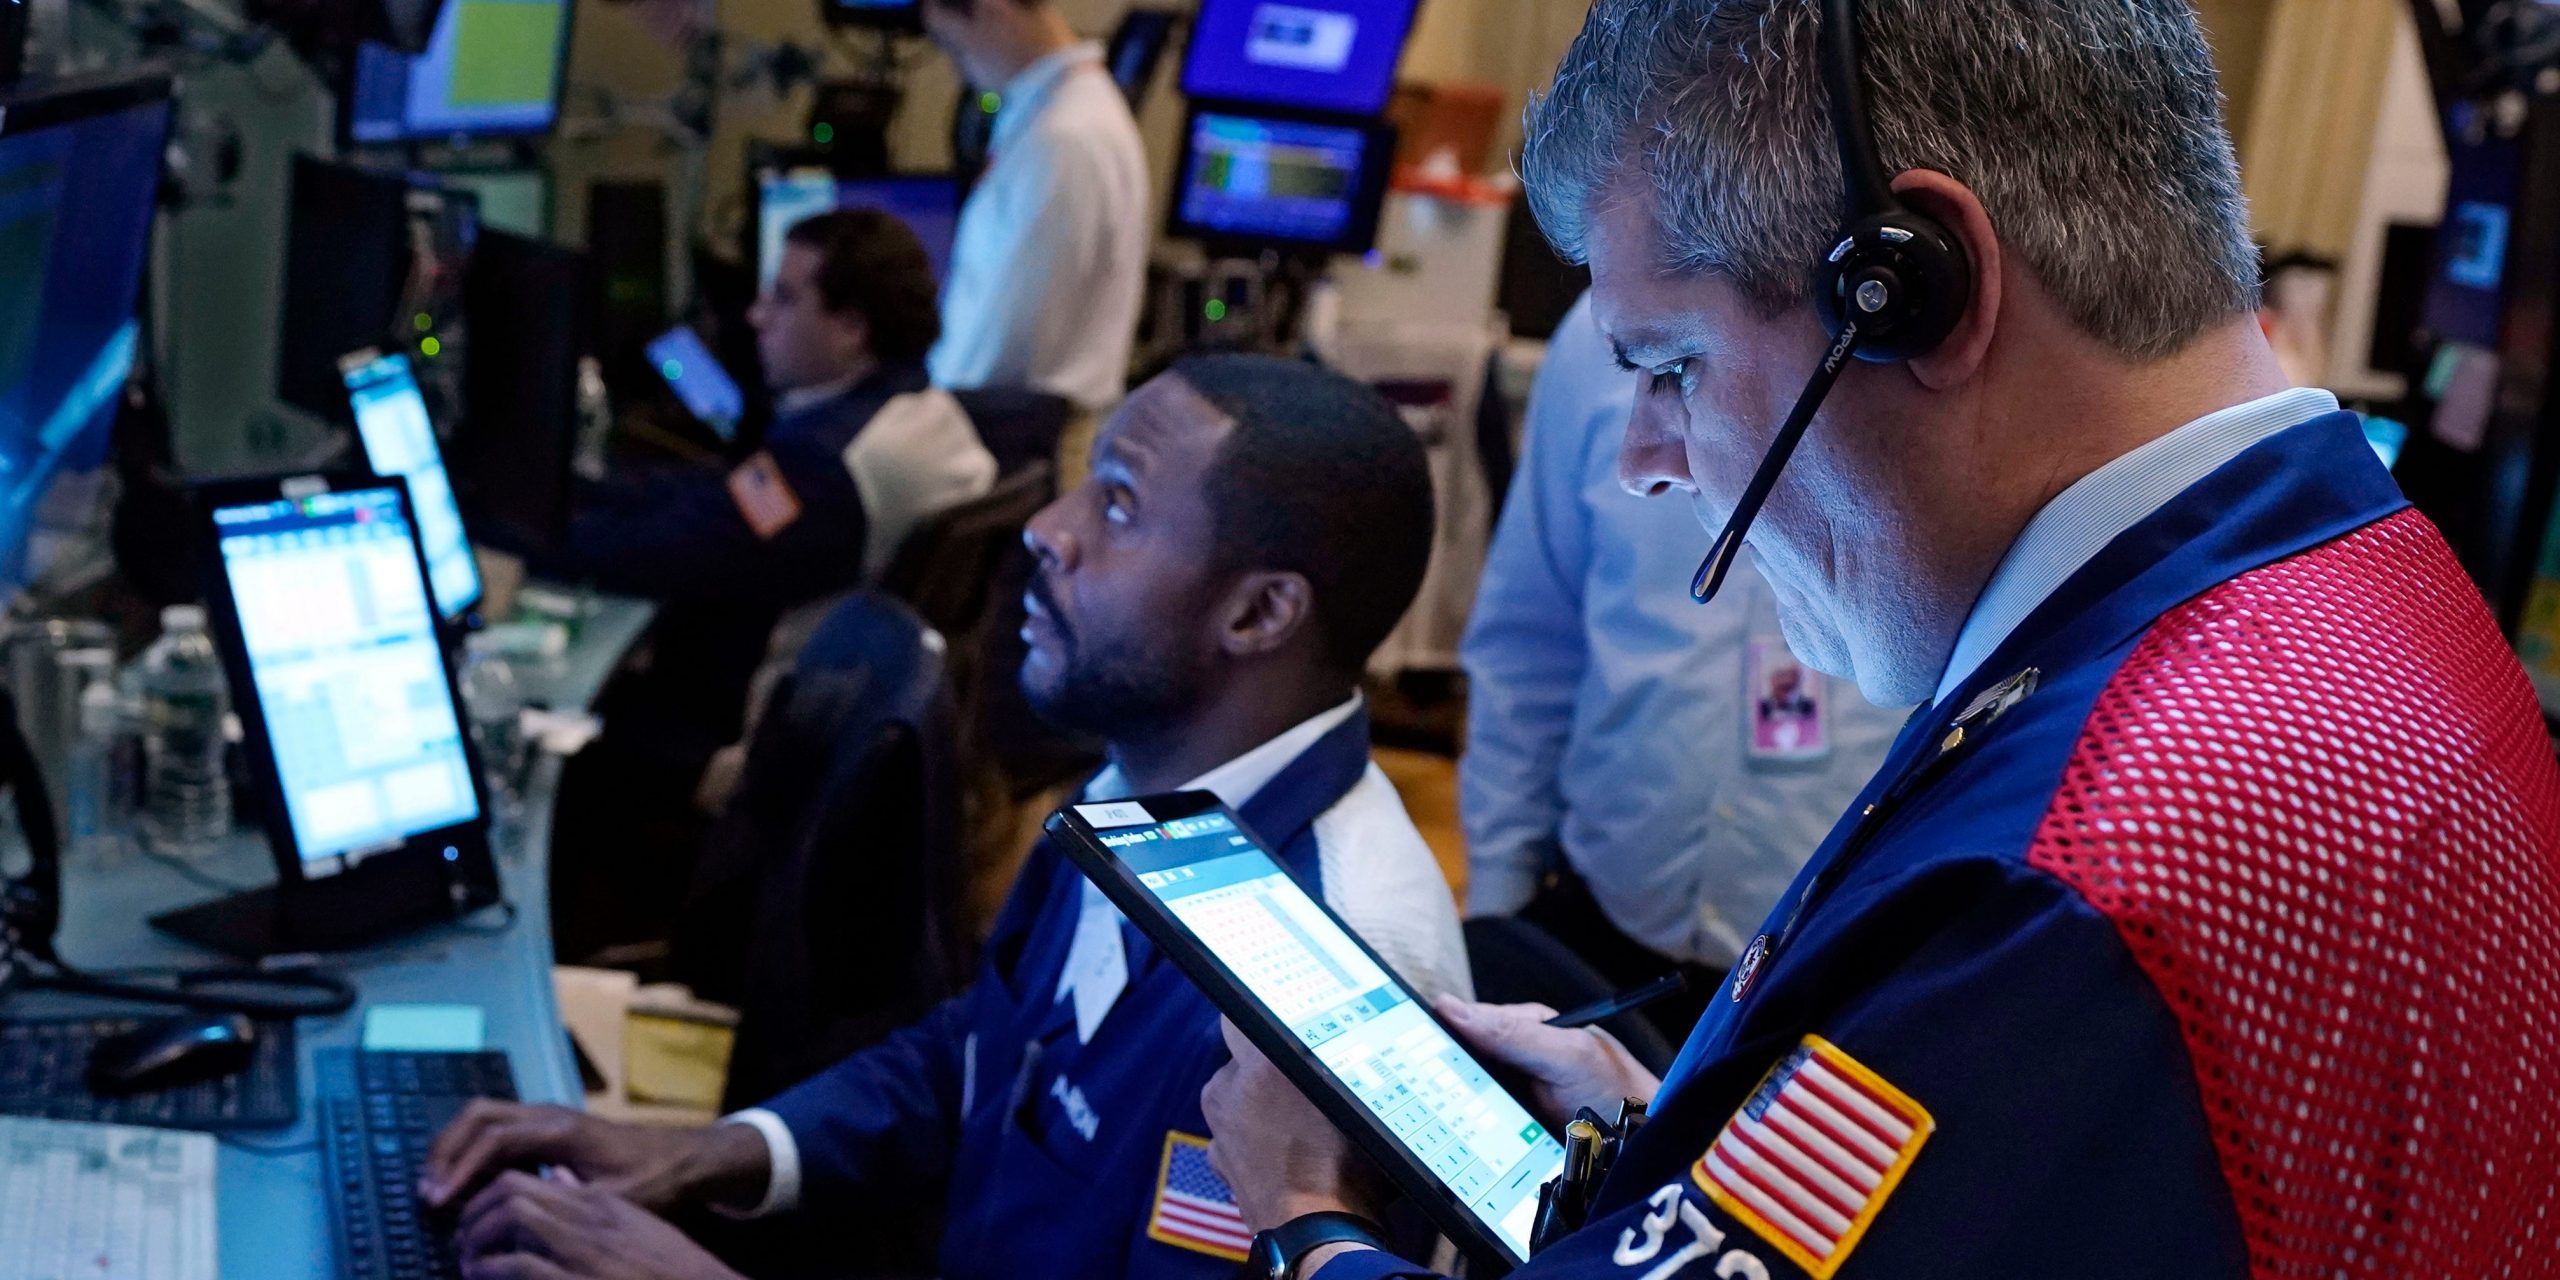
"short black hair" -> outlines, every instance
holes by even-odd
[[[1299,573],[1310,582],[1326,660],[1337,672],[1355,677],[1410,607],[1424,577],[1435,530],[1435,499],[1425,447],[1394,406],[1371,387],[1310,363],[1265,356],[1222,354],[1185,357],[1170,370],[1235,423],[1205,483],[1214,525],[1212,556],[1222,570],[1278,570]]]
[[[821,301],[829,312],[857,312],[869,323],[872,354],[886,362],[920,361],[940,338],[939,292],[931,262],[918,236],[902,221],[889,213],[866,209],[843,209],[820,214],[793,224],[786,233],[786,242],[811,249],[819,255],[816,283]]]

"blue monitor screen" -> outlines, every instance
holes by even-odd
[[[1383,146],[1380,136],[1361,127],[1201,112],[1193,116],[1175,222],[1179,231],[1211,239],[1264,241],[1362,251],[1367,246],[1349,243],[1360,235],[1364,222],[1373,224],[1372,147]]]
[[[163,99],[17,130],[20,117],[14,110],[0,139],[0,585],[18,586],[41,574],[52,553],[40,544],[65,543],[82,535],[79,494],[100,494],[111,424],[141,340],[136,316],[169,116]]]
[[[392,851],[409,837],[473,822],[481,813],[413,532],[395,488],[371,488],[224,507],[213,512],[221,561],[304,876],[331,876],[373,853]]]
[[[680,325],[656,338],[645,348],[650,364],[693,416],[725,441],[733,441],[746,408],[742,391],[705,345],[698,333],[688,325]]]
[[[554,125],[560,99],[570,11],[568,0],[447,0],[424,53],[407,56],[381,44],[365,43],[357,52],[346,112],[348,140],[363,145],[452,137],[541,133]]]
[[[468,541],[430,415],[405,355],[367,352],[348,358],[343,371],[366,460],[375,475],[402,477],[408,484],[435,598],[442,617],[454,619],[479,601],[481,586],[476,559]]]
[[[914,26],[919,20],[917,0],[828,0],[828,16],[834,22]]]
[[[962,198],[957,180],[947,176],[906,176],[866,179],[840,179],[824,169],[797,168],[763,173],[758,180],[758,259],[761,287],[769,287],[779,269],[785,239],[791,227],[808,218],[839,209],[873,209],[893,215],[906,224],[922,243],[938,281],[947,281],[949,262],[956,237]]]
[[[1361,115],[1374,115],[1385,108],[1414,17],[1416,0],[1205,0],[1196,20],[1182,79],[1183,92],[1195,99],[1246,103]]]

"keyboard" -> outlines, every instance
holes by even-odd
[[[215,1280],[218,1268],[214,1180],[216,1153],[214,1140],[205,1134],[0,1116],[0,1278],[96,1277],[100,1280]]]
[[[347,1280],[442,1280],[460,1275],[446,1225],[428,1223],[414,1188],[435,1135],[475,1096],[514,1100],[517,1095],[506,1058],[499,1052],[439,1053],[330,1050],[318,1054],[315,1068],[324,1084],[319,1113],[325,1175],[340,1246],[341,1274]]]
[[[296,1042],[291,1022],[259,1022],[255,1054],[249,1066],[234,1075],[178,1088],[114,1098],[91,1095],[83,1079],[86,1066],[97,1042],[141,1026],[144,1018],[70,1018],[0,1021],[0,1114],[214,1132],[286,1127],[298,1117]]]

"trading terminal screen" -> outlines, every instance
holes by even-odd
[[[414,538],[395,488],[344,490],[216,510],[220,556],[305,877],[336,875],[370,854],[395,850],[409,837],[470,822],[481,815]]]
[[[77,537],[103,480],[111,426],[141,339],[136,313],[170,113],[165,98],[0,136],[0,585],[21,586],[42,572],[56,545]]]
[[[1100,839],[1136,877],[1321,1063],[1516,1256],[1526,1259],[1541,1186],[1563,1163],[1562,1146],[1428,1015],[1398,979],[1380,965],[1226,814],[1213,812],[1157,824],[1100,832]],[[1126,806],[1083,806],[1090,821],[1095,811]]]
[[[650,342],[646,348],[647,361],[690,413],[725,442],[733,441],[746,409],[743,391],[720,364],[691,325],[678,325]]]
[[[1355,115],[1374,115],[1385,109],[1415,13],[1414,0],[1205,0],[1197,19],[1181,82],[1184,93],[1195,99],[1249,103]]]
[[[378,42],[361,45],[355,56],[346,127],[347,139],[358,144],[382,144],[456,137],[517,135],[547,132],[557,119],[570,17],[569,0],[448,0],[424,52],[408,56]]]
[[[394,353],[351,360],[344,374],[362,445],[373,474],[402,477],[408,484],[435,599],[441,616],[455,619],[479,601],[482,585],[429,413],[406,356]]]
[[[770,287],[777,274],[788,231],[803,220],[839,209],[870,209],[888,213],[906,224],[923,245],[937,282],[946,282],[963,199],[956,180],[947,176],[904,176],[868,179],[840,179],[824,169],[797,168],[763,173],[758,184],[757,256],[761,287]]]
[[[1181,231],[1214,239],[1269,240],[1358,252],[1369,179],[1378,135],[1360,127],[1203,111],[1194,115],[1176,221]]]

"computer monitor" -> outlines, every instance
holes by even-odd
[[[1217,249],[1253,250],[1274,249],[1360,254],[1373,248],[1394,149],[1393,131],[1382,123],[1316,119],[1195,107],[1186,126],[1169,222],[1172,236],[1200,240]]]
[[[1181,83],[1183,92],[1194,100],[1246,104],[1361,116],[1376,115],[1385,109],[1413,22],[1418,0],[1203,0],[1192,34]]]
[[[786,235],[797,222],[838,209],[874,209],[894,215],[915,232],[925,249],[938,281],[946,280],[963,201],[958,180],[947,174],[844,178],[816,166],[782,166],[761,169],[757,175],[757,259],[760,287],[769,287],[779,267]]]
[[[583,255],[561,245],[484,229],[463,277],[462,296],[468,339],[462,382],[462,412],[453,442],[452,467],[463,509],[481,535],[520,551],[555,546],[565,534],[570,509],[578,402],[579,362],[591,350],[587,265]]]
[[[919,0],[820,0],[821,14],[828,23],[841,26],[862,26],[899,31],[921,31],[922,23]]]
[[[1109,41],[1106,52],[1106,65],[1134,111],[1142,106],[1157,69],[1182,16],[1172,9],[1134,8],[1127,11]]]
[[[348,355],[341,366],[367,464],[376,475],[401,477],[407,483],[438,613],[449,622],[462,618],[479,602],[483,591],[477,563],[456,502],[431,417],[406,355],[367,350]]]
[[[102,503],[111,425],[143,339],[136,317],[171,112],[169,79],[148,74],[74,82],[0,98],[0,590],[21,587],[45,571],[55,549],[88,532]]]
[[[678,325],[649,343],[645,353],[653,370],[695,419],[706,425],[722,442],[734,442],[747,409],[744,392],[711,352],[699,333],[689,325]]]
[[[341,100],[341,130],[347,142],[365,145],[548,133],[556,122],[564,78],[572,4],[567,0],[447,0],[423,52],[412,56],[373,42],[358,46]]]
[[[465,742],[459,698],[445,664],[414,516],[397,481],[217,505],[211,509],[220,570],[218,616],[225,631],[241,716],[279,806],[296,873],[306,882],[342,874],[375,854],[397,851],[422,836],[480,826],[483,813],[476,772]]]
[[[277,352],[276,391],[285,402],[334,423],[352,420],[337,361],[350,349],[390,341],[411,273],[413,253],[409,207],[411,186],[405,177],[297,155],[290,175],[287,238]]]

